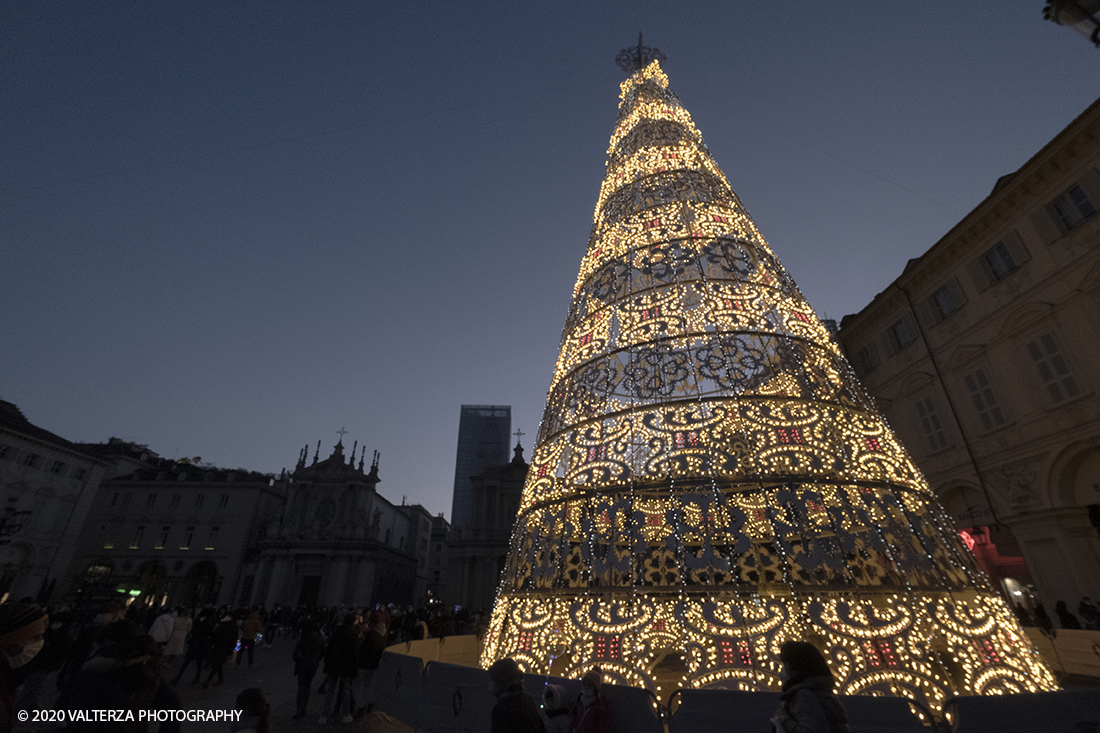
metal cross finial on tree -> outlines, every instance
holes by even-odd
[[[513,433],[517,438],[517,443],[519,442],[521,437],[526,434],[519,429],[518,429]]]
[[[634,73],[642,69],[653,60],[666,61],[665,55],[656,48],[645,47],[642,42],[642,33],[640,32],[637,47],[622,49],[616,57],[616,62],[619,67],[628,73]]]
[[[344,435],[348,432],[343,426],[340,430],[336,431],[340,437],[339,443],[340,442],[342,442],[342,439]]]

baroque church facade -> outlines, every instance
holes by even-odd
[[[365,448],[356,463],[356,445],[348,458],[340,440],[329,457],[319,461],[319,443],[311,464],[307,464],[308,448],[301,453],[294,471],[288,476],[289,485],[285,508],[281,516],[266,528],[257,546],[256,557],[243,572],[241,602],[270,608],[276,605],[368,606],[378,603],[417,604],[425,602],[432,518],[422,505],[395,505],[377,493],[379,453],[374,454],[371,465],[365,471]]]

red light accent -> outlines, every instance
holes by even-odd
[[[800,430],[797,428],[778,428],[777,433],[780,444],[801,444],[803,441]]]
[[[869,665],[873,667],[898,667],[898,660],[891,644],[888,640],[867,640],[863,642],[863,648]]]
[[[621,660],[621,654],[620,641],[618,637],[605,635],[598,635],[595,637],[594,650],[594,657],[598,660],[606,660],[610,661]]]

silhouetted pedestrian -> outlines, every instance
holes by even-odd
[[[571,711],[569,730],[573,733],[611,733],[610,712],[608,702],[602,691],[602,672],[598,667],[590,670],[581,678],[581,694]]]
[[[217,675],[217,681],[212,683],[216,686],[224,684],[224,665],[233,652],[238,640],[238,629],[231,616],[227,613],[215,628],[212,636],[207,659],[210,669],[209,675],[203,684],[204,688],[208,687]]]
[[[129,731],[144,733],[147,729],[147,722],[140,719],[140,712],[154,710],[177,710],[183,707],[174,689],[161,676],[162,662],[160,645],[133,624],[123,621],[118,631],[129,631],[113,642],[105,645],[86,662],[67,692],[59,701],[59,708],[73,710],[126,710],[132,713],[133,721],[71,721],[67,730],[75,732],[98,731],[114,733]],[[177,721],[168,720],[159,724],[160,733],[178,733],[181,724]]]
[[[205,609],[198,614],[192,625],[187,644],[183,662],[172,684],[178,684],[189,664],[194,663],[195,667],[194,679],[191,684],[197,684],[200,680],[203,664],[208,658],[216,620],[211,610]]]
[[[545,727],[533,700],[523,690],[523,674],[516,662],[509,658],[503,658],[494,663],[489,669],[492,691],[497,700],[491,714],[491,733],[546,733]]]
[[[356,613],[349,613],[344,617],[344,622],[334,633],[328,644],[325,654],[324,663],[327,690],[323,712],[318,722],[323,725],[331,716],[334,720],[339,717],[342,723],[350,723],[353,719],[351,708],[351,686],[358,672],[358,658],[360,639]]]
[[[270,706],[262,690],[255,688],[249,688],[242,691],[236,699],[236,708],[241,711],[240,717],[231,727],[231,733],[271,733],[271,717]]]
[[[11,730],[15,696],[19,681],[14,671],[30,662],[44,646],[44,637],[48,624],[48,616],[36,605],[18,602],[0,604],[0,679],[0,732],[6,733]]]
[[[294,673],[298,682],[295,719],[300,719],[305,717],[313,680],[325,653],[325,641],[318,625],[314,620],[308,620],[303,623],[299,638],[292,655],[295,664]]]
[[[1048,634],[1052,634],[1054,630],[1053,622],[1042,604],[1038,603],[1035,608],[1035,614],[1034,614],[1036,625]]]
[[[808,642],[788,641],[781,646],[780,659],[783,664],[781,675],[783,683],[780,706],[772,720],[778,730],[782,730],[786,733],[849,733],[846,711],[833,691],[835,680],[822,653],[814,646]]]
[[[1055,610],[1060,624],[1063,629],[1081,629],[1081,624],[1074,614],[1068,610],[1066,602],[1060,599],[1056,604]]]
[[[562,686],[554,684],[547,684],[544,689],[542,710],[540,711],[547,733],[567,733],[570,721],[569,710],[565,702],[565,691]]]

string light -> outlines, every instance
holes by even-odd
[[[665,701],[677,687],[779,688],[779,646],[788,639],[807,639],[823,648],[843,694],[901,695],[939,712],[954,694],[992,694],[1055,689],[1055,680],[965,547],[923,477],[861,386],[831,337],[759,232],[675,95],[657,61],[625,80],[588,248],[580,267],[512,540],[481,660],[483,666],[510,655],[528,672],[578,677],[597,664],[609,681],[647,687]]]

